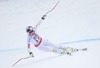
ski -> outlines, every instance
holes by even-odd
[[[80,51],[87,51],[87,48],[84,48],[80,49],[69,47],[65,48],[59,47],[64,50],[62,54],[66,54],[71,56],[73,52],[74,53]]]
[[[81,49],[76,49],[79,51],[87,51],[87,48],[83,48]]]
[[[87,48],[77,49],[72,48],[74,49],[67,53],[67,54],[71,56],[72,54],[72,53],[80,51],[87,51]]]

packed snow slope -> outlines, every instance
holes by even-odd
[[[61,0],[57,7],[51,12],[48,14],[46,18],[39,27],[37,31],[39,35],[45,39],[47,39],[56,44],[62,43],[63,44],[62,46],[68,47],[66,46],[78,48],[83,48],[87,47],[88,49],[88,51],[84,52],[79,52],[75,53],[71,56],[65,55],[60,55],[53,53],[51,53],[40,51],[37,49],[32,45],[33,52],[35,57],[20,61],[20,62],[13,67],[12,66],[16,61],[23,57],[27,57],[28,56],[27,47],[27,34],[25,30],[27,26],[32,25],[30,26],[35,26],[37,23],[46,12],[52,9],[57,2],[59,0],[0,0],[0,68],[100,68],[100,0]]]

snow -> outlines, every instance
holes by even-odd
[[[12,66],[15,62],[21,58],[27,57],[28,56],[26,44],[27,35],[25,31],[26,27],[29,25],[30,25],[34,26],[47,11],[51,10],[53,6],[57,3],[58,0],[0,0],[0,45],[0,68],[42,68],[40,67],[45,68],[100,68],[100,23],[100,0],[61,0],[57,7],[52,12],[47,15],[46,19],[42,22],[41,26],[37,30],[39,35],[43,37],[45,39],[47,39],[56,44],[63,43],[68,43],[61,46],[68,46],[78,48],[83,48],[87,47],[88,49],[88,51],[84,52],[77,52],[72,55],[73,56],[64,55],[60,55],[53,53],[44,52],[40,51],[33,46],[32,45],[33,52],[35,56],[34,58],[24,59],[26,60],[21,60],[19,63],[12,67]]]

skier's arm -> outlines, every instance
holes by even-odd
[[[31,52],[30,44],[28,44],[28,45],[27,49],[28,47],[28,52],[30,57],[34,57],[32,50]]]
[[[31,52],[30,44],[27,44],[27,48],[28,52]]]
[[[43,20],[45,20],[46,15],[43,15],[39,21],[34,28],[36,30]]]
[[[34,57],[33,53],[31,49],[31,46],[30,43],[31,45],[30,41],[31,37],[29,36],[28,35],[27,42],[27,50],[28,52],[30,57]]]

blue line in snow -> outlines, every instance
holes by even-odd
[[[23,48],[14,48],[12,49],[6,49],[2,50],[4,49],[0,50],[0,52],[7,52],[14,51],[23,50]]]
[[[93,39],[86,39],[74,41],[68,42],[63,42],[58,45],[68,44],[72,44],[76,43],[87,42],[96,41],[100,41],[100,38],[97,38]],[[14,49],[10,49],[0,50],[0,52],[5,52],[14,51],[23,50],[25,48],[12,48]]]
[[[96,38],[94,39],[86,39],[74,41],[68,42],[64,42],[60,43],[60,45],[67,44],[79,43],[84,42],[95,41],[100,41],[100,38]]]

